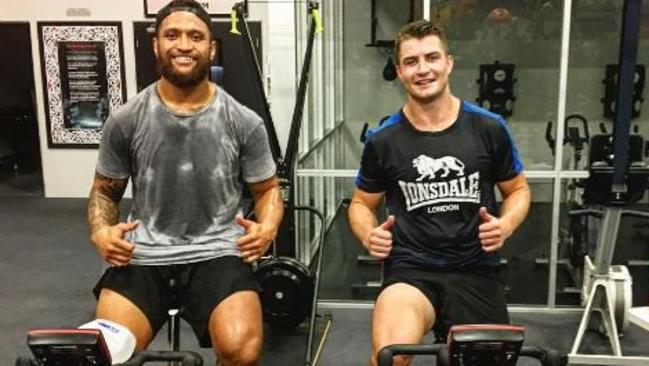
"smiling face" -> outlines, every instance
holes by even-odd
[[[444,44],[437,35],[429,35],[421,38],[411,38],[404,40],[400,43],[398,55],[399,59],[396,66],[397,74],[404,86],[409,97],[414,100],[421,103],[429,103],[434,101],[442,95],[450,92],[448,84],[448,77],[453,68],[453,58],[449,54]]]
[[[215,54],[216,45],[207,26],[202,20],[192,13],[184,11],[177,11],[169,15],[163,20],[153,41],[154,52],[157,59],[157,65],[159,73],[172,84],[182,88],[187,88],[195,86],[204,81],[208,76],[210,64]]]

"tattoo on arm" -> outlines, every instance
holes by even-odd
[[[115,179],[106,177],[96,173],[90,194],[88,204],[87,218],[90,229],[91,235],[98,229],[104,226],[117,224],[119,219],[119,212],[118,207],[127,185],[129,179]]]

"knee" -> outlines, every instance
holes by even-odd
[[[408,366],[410,365],[413,358],[412,356],[404,356],[400,355],[398,356],[394,356],[392,359],[392,365],[395,366]],[[377,359],[378,354],[373,354],[371,358],[371,365],[375,366],[378,365],[378,357]]]
[[[226,337],[213,343],[213,347],[221,365],[225,366],[234,365],[241,366],[256,365],[258,361],[262,345],[262,336],[257,334],[246,332],[247,334],[239,336]]]
[[[411,356],[397,356],[393,358],[393,366],[406,366],[410,365],[411,362],[413,357]]]
[[[375,338],[373,341],[371,360],[371,365],[378,365],[379,357],[381,350],[389,345],[404,344],[417,344],[421,341],[415,341],[410,335],[395,333],[386,338],[382,339]],[[397,366],[407,366],[411,364],[413,356],[397,355],[392,357],[392,365]]]

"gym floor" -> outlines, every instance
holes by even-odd
[[[0,283],[0,304],[2,308],[2,325],[0,329],[0,359],[5,359],[4,364],[12,364],[17,356],[30,354],[25,344],[26,331],[33,328],[60,327],[75,327],[93,319],[94,300],[90,289],[104,268],[87,239],[84,199],[41,199],[37,183],[30,190],[19,192],[0,183],[0,275],[4,279]],[[327,302],[322,304],[317,328],[316,347],[328,323],[330,327],[319,353],[317,365],[365,365],[368,358],[371,311],[368,306],[352,308],[342,308],[333,303]],[[328,233],[321,298],[340,300],[356,296],[371,298],[371,293],[360,294],[351,290],[351,284],[376,279],[378,271],[375,266],[358,266],[355,255],[360,253],[349,232],[344,215],[339,214]],[[526,344],[553,348],[565,354],[571,346],[582,313],[576,308],[550,312],[540,310],[532,312],[527,305],[524,312],[518,305],[511,308],[512,323],[526,325]],[[528,264],[524,257],[508,262],[508,279],[520,281],[510,283],[512,296],[519,304],[543,304],[547,291],[547,270]],[[262,365],[302,365],[306,347],[307,327],[301,326],[289,335],[267,328],[265,340]],[[622,340],[623,352],[627,355],[646,355],[649,333],[632,324]],[[181,348],[196,351],[203,355],[207,365],[211,364],[213,357],[210,349],[199,349],[193,335],[186,324],[181,325]],[[582,352],[608,352],[607,340],[596,334],[587,334]],[[634,275],[634,295],[646,304],[647,272]],[[154,341],[150,349],[167,349],[164,329]],[[423,356],[415,360],[414,365],[433,365],[432,359]],[[539,238],[532,232],[525,232],[538,225],[534,224],[521,230],[527,238]],[[538,365],[536,360],[523,359],[519,365]],[[541,206],[533,210],[547,210]],[[519,237],[517,243],[526,241]]]

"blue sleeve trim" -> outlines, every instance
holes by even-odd
[[[378,188],[376,184],[374,182],[374,184],[370,181],[363,177],[360,170],[359,170],[356,177],[355,182],[356,187],[366,192],[373,193],[385,192],[384,191],[384,189]]]
[[[373,187],[369,184],[367,184],[367,181],[363,178],[359,174],[356,179],[355,182],[356,187],[361,190],[368,193],[380,193],[385,192],[385,190],[380,188]]]
[[[365,186],[366,183],[364,178],[362,176],[360,170],[359,170],[356,177],[355,181],[355,185],[358,187],[362,187]]]

